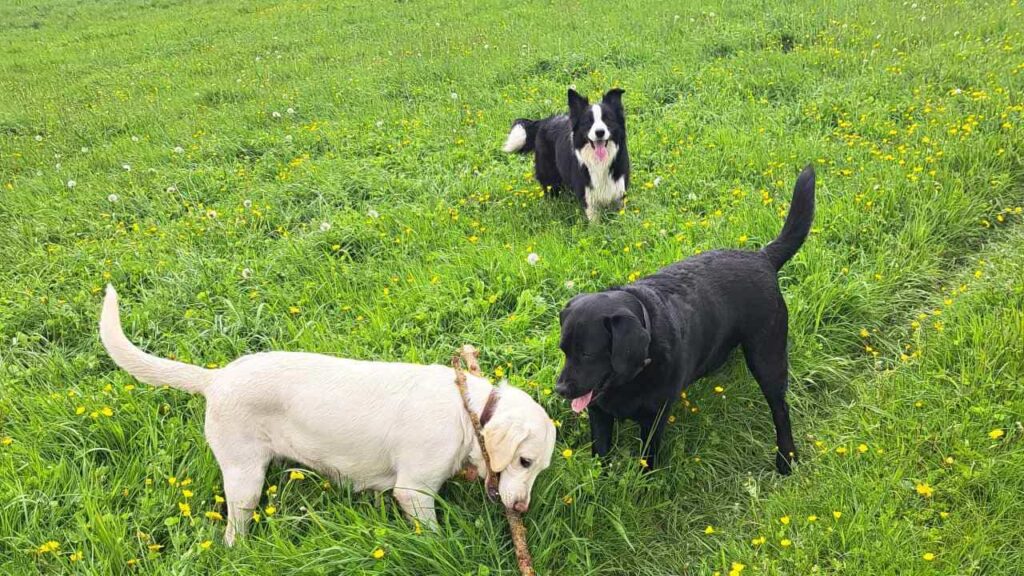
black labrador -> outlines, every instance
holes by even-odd
[[[616,418],[638,421],[645,444],[644,456],[653,468],[670,405],[694,381],[719,367],[737,345],[742,346],[748,367],[759,384],[773,416],[777,444],[776,467],[780,474],[789,474],[797,456],[786,400],[788,362],[787,349],[788,311],[777,281],[777,272],[800,248],[809,232],[814,214],[815,172],[809,164],[797,179],[789,212],[779,236],[760,251],[720,250],[704,253],[673,264],[631,284],[573,298],[561,312],[561,348],[567,358],[555,390],[570,400],[576,413],[589,407],[593,453],[602,457],[609,451]]]

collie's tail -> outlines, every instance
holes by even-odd
[[[526,119],[517,119],[513,124],[502,150],[509,153],[528,153],[534,151],[534,144],[537,133],[538,125],[538,121]]]

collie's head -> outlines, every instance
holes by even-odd
[[[572,127],[573,146],[578,157],[587,164],[610,164],[619,150],[623,148],[626,138],[625,115],[621,99],[624,90],[615,88],[608,91],[599,103],[591,105],[588,99],[572,89],[568,90],[569,115]]]

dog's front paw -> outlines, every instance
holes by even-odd
[[[776,466],[778,473],[784,476],[790,475],[792,471],[792,465],[796,460],[796,456],[795,452],[791,452],[787,455],[777,451],[776,458]]]

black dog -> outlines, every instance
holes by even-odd
[[[529,153],[535,151],[535,176],[542,187],[556,191],[562,188],[570,189],[584,207],[588,220],[593,221],[599,216],[599,209],[607,207],[620,210],[629,179],[630,166],[626,142],[625,115],[621,99],[623,89],[613,89],[607,92],[600,103],[594,105],[570,88],[568,92],[569,115],[562,114],[540,120],[518,119],[514,122],[503,149],[507,152]]]
[[[669,266],[630,285],[574,297],[561,312],[561,348],[567,358],[555,390],[572,401],[574,412],[589,408],[594,453],[602,457],[609,451],[615,419],[636,419],[646,444],[645,457],[652,467],[671,404],[694,381],[720,366],[732,349],[741,344],[749,368],[767,400],[775,426],[777,447],[776,467],[781,474],[788,474],[796,455],[786,400],[788,362],[787,347],[788,311],[777,281],[777,272],[799,249],[809,232],[814,214],[815,173],[810,165],[798,176],[789,213],[779,236],[760,251],[722,250],[707,252]]]

